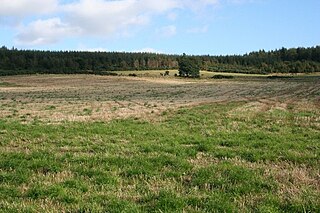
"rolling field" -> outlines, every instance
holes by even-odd
[[[320,212],[320,76],[298,76],[291,78],[270,79],[260,76],[238,76],[233,79],[217,80],[206,78],[198,80],[162,77],[156,76],[129,77],[125,76],[61,75],[43,75],[0,77],[0,211],[5,212],[278,212]]]

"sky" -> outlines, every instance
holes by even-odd
[[[0,46],[14,47],[18,49],[59,50],[93,51],[150,52],[173,54],[213,55],[242,54],[259,50],[274,50],[284,47],[288,48],[295,47],[308,47],[320,45],[320,0],[315,0],[0,0]]]

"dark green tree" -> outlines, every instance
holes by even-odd
[[[178,59],[179,71],[179,76],[182,77],[189,77],[196,78],[200,77],[200,70],[198,62],[194,57],[189,57],[185,55],[187,54],[183,54],[183,56]]]

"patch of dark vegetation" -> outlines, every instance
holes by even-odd
[[[269,76],[266,78],[271,79],[290,79],[294,77],[292,76],[285,76],[271,75],[273,76]]]
[[[112,72],[108,72],[110,71],[105,72],[101,71],[102,72],[97,72],[93,73],[96,75],[109,76],[118,76],[118,73]]]
[[[235,76],[227,75],[222,75],[218,74],[220,75],[215,75],[211,78],[216,79],[233,79],[234,77]]]
[[[137,77],[137,74],[133,73],[131,73],[127,76],[133,77]]]
[[[160,76],[170,76],[170,71],[166,70],[168,71],[163,72],[165,73],[160,73]]]

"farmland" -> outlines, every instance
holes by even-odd
[[[303,75],[286,78],[270,78],[259,75],[237,75],[232,79],[211,79],[208,72],[202,72],[202,79],[185,79],[171,77],[160,77],[160,73],[144,71],[140,76],[50,75],[12,76],[0,77],[0,212],[40,212],[44,211],[61,212],[244,212],[317,212],[320,208],[320,77]]]

